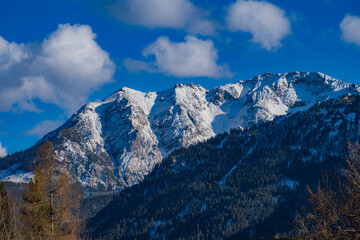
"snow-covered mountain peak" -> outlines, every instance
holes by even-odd
[[[231,83],[208,90],[198,84],[177,84],[172,88],[163,91],[146,93],[124,87],[102,101],[89,103],[81,108],[61,127],[45,136],[41,141],[51,139],[56,147],[56,154],[60,160],[66,160],[67,167],[74,180],[86,187],[120,189],[137,183],[170,153],[175,149],[204,141],[222,132],[228,131],[232,128],[246,127],[260,122],[273,120],[277,116],[291,114],[308,109],[316,103],[349,94],[359,94],[360,90],[359,86],[341,81],[321,73],[313,72],[292,72],[294,73],[277,74],[267,73],[256,76],[252,79]]]
[[[123,87],[110,96],[106,98],[102,101],[102,104],[105,104],[110,103],[115,101],[120,102],[125,100],[126,101],[128,106],[140,106],[148,115],[156,98],[157,96],[158,95],[154,92],[150,92],[146,93],[129,88],[125,87]]]
[[[146,93],[124,87],[99,103],[90,103],[80,112],[78,123],[70,125],[82,131],[78,146],[86,146],[80,153],[72,152],[86,158],[89,154],[87,150],[95,154],[107,154],[101,160],[108,159],[105,165],[112,174],[112,187],[129,186],[139,181],[159,162],[173,150],[180,147],[186,147],[197,142],[206,140],[216,134],[238,127],[243,127],[263,121],[271,121],[274,117],[305,110],[317,102],[341,96],[350,92],[358,93],[359,88],[333,78],[321,73],[293,72],[294,73],[277,74],[267,73],[256,76],[252,79],[224,85],[208,90],[197,84],[176,84],[173,88],[163,91]],[[98,175],[104,174],[103,168],[98,165]],[[83,173],[91,174],[85,169]],[[95,162],[89,159],[85,161]],[[66,152],[71,152],[69,148]]]

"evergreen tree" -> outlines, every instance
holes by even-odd
[[[79,198],[76,189],[71,183],[70,177],[63,166],[56,161],[53,151],[53,145],[49,140],[40,147],[35,164],[36,168],[34,172],[34,180],[31,180],[30,184],[25,190],[23,198],[23,221],[27,229],[28,239],[76,239],[79,223],[76,212],[79,208]]]

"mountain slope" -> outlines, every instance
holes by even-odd
[[[47,139],[51,139],[56,147],[55,152],[60,160],[66,161],[66,165],[71,174],[72,178],[86,188],[115,190],[134,185],[139,182],[159,163],[174,150],[204,141],[220,133],[228,131],[232,128],[247,127],[254,124],[273,120],[277,116],[294,113],[307,110],[316,103],[348,94],[358,94],[360,89],[357,85],[346,83],[320,73],[295,72],[283,74],[264,74],[255,77],[251,80],[243,81],[218,87],[211,90],[192,84],[186,85],[178,84],[173,88],[164,91],[144,93],[127,88],[123,88],[102,101],[87,104],[78,111],[61,127],[45,136],[32,150],[33,153],[39,144]],[[1,168],[3,177],[9,172],[7,168],[18,162],[13,155],[6,158],[3,162]],[[31,159],[26,159],[12,172],[26,171],[25,163],[30,163]]]
[[[115,239],[193,239],[199,226],[201,239],[249,239],[272,238],[278,233],[284,237],[292,233],[294,216],[307,204],[306,184],[315,189],[321,179],[322,174],[326,171],[330,178],[344,166],[345,162],[343,157],[347,150],[347,142],[359,142],[360,96],[346,96],[316,104],[307,110],[290,115],[276,117],[273,121],[258,124],[242,130],[233,129],[228,133],[219,134],[205,142],[174,151],[139,184],[126,189],[88,223],[88,228],[94,238]]]

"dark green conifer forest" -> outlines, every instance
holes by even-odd
[[[199,239],[254,239],[280,237],[297,237],[296,223],[298,214],[304,214],[313,210],[308,189],[316,189],[322,182],[324,174],[331,176],[347,167],[345,157],[348,152],[347,147],[349,142],[357,142],[359,130],[359,96],[348,96],[337,100],[332,100],[316,105],[305,112],[278,118],[270,122],[261,124],[242,130],[233,129],[228,133],[221,134],[205,142],[183,149],[176,150],[169,156],[141,183],[123,191],[105,208],[88,222],[88,230],[93,238],[116,239],[191,239],[198,235],[197,228],[199,224]]]
[[[193,239],[258,239],[266,238],[333,239],[356,239],[360,235],[358,214],[359,209],[358,192],[360,154],[358,145],[359,137],[360,96],[345,96],[337,100],[331,100],[318,104],[303,112],[276,118],[271,122],[261,123],[242,129],[233,129],[229,132],[223,133],[207,141],[174,151],[140,183],[117,193],[86,195],[84,190],[71,185],[66,172],[62,172],[60,163],[54,160],[52,143],[47,142],[34,148],[30,151],[16,154],[12,156],[20,164],[29,154],[36,156],[32,164],[35,168],[35,178],[29,185],[25,184],[20,191],[10,184],[0,184],[0,227],[1,239]],[[17,198],[8,194],[7,189],[17,193]],[[11,158],[5,158],[3,164],[10,164]],[[22,195],[22,201],[13,202]]]

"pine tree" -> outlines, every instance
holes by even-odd
[[[58,163],[53,153],[53,145],[49,140],[40,147],[35,164],[36,168],[34,172],[34,180],[31,180],[30,184],[24,193],[23,216],[23,221],[27,229],[28,239],[75,239],[79,225],[76,213],[79,208],[79,201],[78,192],[75,187],[71,184],[71,180],[63,165]]]

